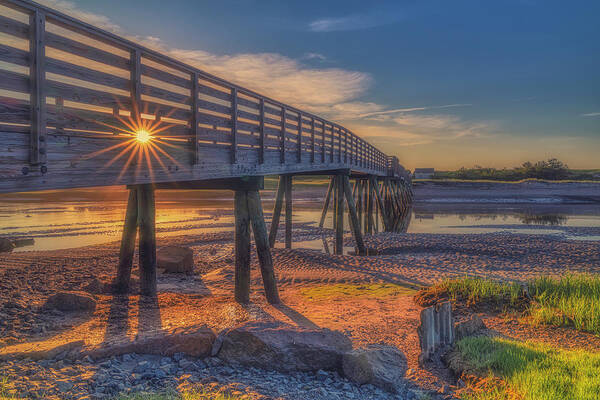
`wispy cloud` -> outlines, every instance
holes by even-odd
[[[458,107],[463,107],[472,106],[472,104],[464,103],[466,104],[452,104],[437,106],[426,106],[418,107],[400,108],[388,110],[371,112],[369,113],[362,114],[361,117],[368,117],[380,115],[385,115],[403,113],[407,112],[422,111],[433,109],[440,109]]]
[[[600,112],[593,112],[591,113],[581,114],[581,116],[586,117],[596,117],[600,116]]]
[[[367,29],[390,24],[397,22],[403,18],[402,14],[395,10],[377,10],[369,13],[361,14],[356,14],[338,17],[328,17],[315,20],[309,23],[308,29],[313,32],[324,32],[343,31]]]
[[[309,52],[307,53],[305,53],[302,58],[306,60],[310,60],[327,61],[328,59],[327,57],[319,53]]]

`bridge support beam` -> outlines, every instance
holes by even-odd
[[[286,177],[282,174],[279,179],[278,187],[272,217],[270,228],[269,237],[269,244],[272,249],[275,245],[277,233],[280,221],[281,213],[283,205],[283,201],[285,193],[286,183]]]
[[[292,249],[292,212],[293,214],[292,205],[292,183],[293,179],[292,175],[286,175],[285,198],[285,249]]]
[[[336,182],[335,209],[335,232],[336,236],[335,245],[335,255],[343,255],[343,242],[344,220],[344,175],[338,174],[336,178]]]
[[[275,304],[280,302],[269,244],[269,239],[265,222],[258,190],[236,190],[234,204],[235,226],[235,298],[237,302],[245,304],[249,303],[250,285],[250,269],[251,253],[250,226],[252,226],[266,297],[269,303]]]
[[[156,296],[156,246],[155,223],[155,208],[154,187],[150,184],[131,186],[123,231],[116,279],[114,283],[114,290],[118,293],[124,293],[129,292],[131,272],[135,246],[136,231],[139,231],[139,255],[140,289],[141,295]]]

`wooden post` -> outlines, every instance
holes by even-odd
[[[259,191],[252,191],[247,192],[247,205],[254,234],[254,236],[266,297],[269,303],[275,304],[280,302],[274,270],[272,257],[269,246],[266,227],[263,214]]]
[[[335,182],[335,178],[336,177],[332,176],[324,202],[321,218],[319,224],[319,228],[323,228],[324,223],[329,206],[331,195],[334,188]]]
[[[370,178],[369,179],[366,183],[368,190],[367,189],[368,194],[367,207],[367,232],[370,234],[374,233],[373,232],[373,205],[374,207],[373,200],[373,189]]]
[[[138,216],[139,236],[139,256],[140,278],[140,289],[142,295],[151,296],[155,296],[157,288],[156,275],[156,246],[155,223],[155,206],[154,189],[152,184],[144,184],[138,186],[137,191]]]
[[[344,190],[348,207],[350,217],[351,225],[353,232],[359,255],[365,255],[366,251],[361,232],[360,232],[358,216],[356,211],[356,207],[349,180],[348,176],[344,175],[343,180]]]
[[[45,164],[46,160],[46,100],[44,80],[45,80],[45,22],[46,18],[45,13],[36,10],[31,14],[29,27],[30,31],[30,51],[29,60],[30,86],[31,122],[29,163],[33,165]]]
[[[277,233],[280,221],[281,211],[282,211],[283,201],[286,185],[286,179],[284,175],[280,175],[278,186],[271,223],[269,235],[269,241],[270,247],[274,247],[276,241]]]
[[[135,248],[135,242],[137,230],[138,211],[137,196],[137,189],[130,189],[129,194],[125,219],[122,235],[119,257],[119,263],[117,269],[117,276],[115,281],[114,290],[117,293],[127,293],[129,290],[131,271]]]
[[[338,177],[334,176],[334,180],[333,201],[333,205],[332,224],[332,228],[335,232],[337,225],[337,208],[339,193],[338,181]]]
[[[191,77],[192,83],[191,91],[192,101],[191,108],[192,106],[191,127],[191,135],[193,142],[193,164],[198,164],[200,160],[199,157],[199,140],[201,135],[199,125],[199,76],[197,72],[193,72],[190,77]]]
[[[249,302],[250,280],[250,227],[247,197],[247,192],[243,190],[236,190],[234,198],[235,234],[235,275],[234,279],[235,285],[235,300],[240,303],[245,304]]]
[[[387,215],[386,215],[385,211],[385,207],[382,199],[381,196],[378,183],[375,177],[371,177],[371,181],[374,189],[375,196],[376,202],[377,200],[376,209],[376,213],[379,209],[381,212],[382,218],[384,225],[384,229],[387,229],[388,221]],[[376,217],[376,227],[378,230],[378,217]]]
[[[285,200],[286,204],[285,217],[285,249],[292,249],[292,211],[292,175],[286,175]]]
[[[336,183],[337,188],[336,209],[336,235],[335,252],[338,256],[343,254],[343,246],[344,212],[344,180],[341,174],[337,176]]]
[[[287,122],[286,109],[285,107],[282,107],[281,112],[281,126],[280,149],[280,163],[283,164],[285,163],[286,141],[286,126]]]
[[[303,118],[301,113],[298,113],[298,121],[297,136],[298,134],[297,141],[297,162],[300,163],[302,162],[302,120]]]
[[[231,89],[231,138],[232,142],[231,153],[231,162],[235,165],[238,161],[238,156],[237,152],[238,144],[238,130],[237,126],[238,112],[238,105],[237,90],[235,87]]]
[[[311,163],[315,163],[315,120],[313,116],[311,119]]]
[[[265,126],[264,122],[265,114],[265,107],[264,100],[265,99],[261,98],[259,104],[259,133],[260,137],[259,142],[260,140],[259,159],[259,164],[264,164],[265,160]]]
[[[361,233],[362,233],[363,229],[363,222],[362,218],[363,212],[363,183],[362,179],[357,179],[357,200],[358,222],[358,228]]]

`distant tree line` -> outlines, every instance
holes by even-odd
[[[463,167],[456,171],[435,171],[433,179],[451,179],[474,180],[489,180],[516,181],[526,179],[559,180],[599,180],[600,170],[572,170],[563,162],[555,158],[551,158],[546,161],[540,161],[533,163],[529,161],[525,162],[521,166],[510,169],[507,168],[501,169],[477,166],[470,168]]]

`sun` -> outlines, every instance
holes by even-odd
[[[146,143],[150,141],[152,137],[150,133],[144,129],[141,129],[136,132],[136,140],[141,143]]]

